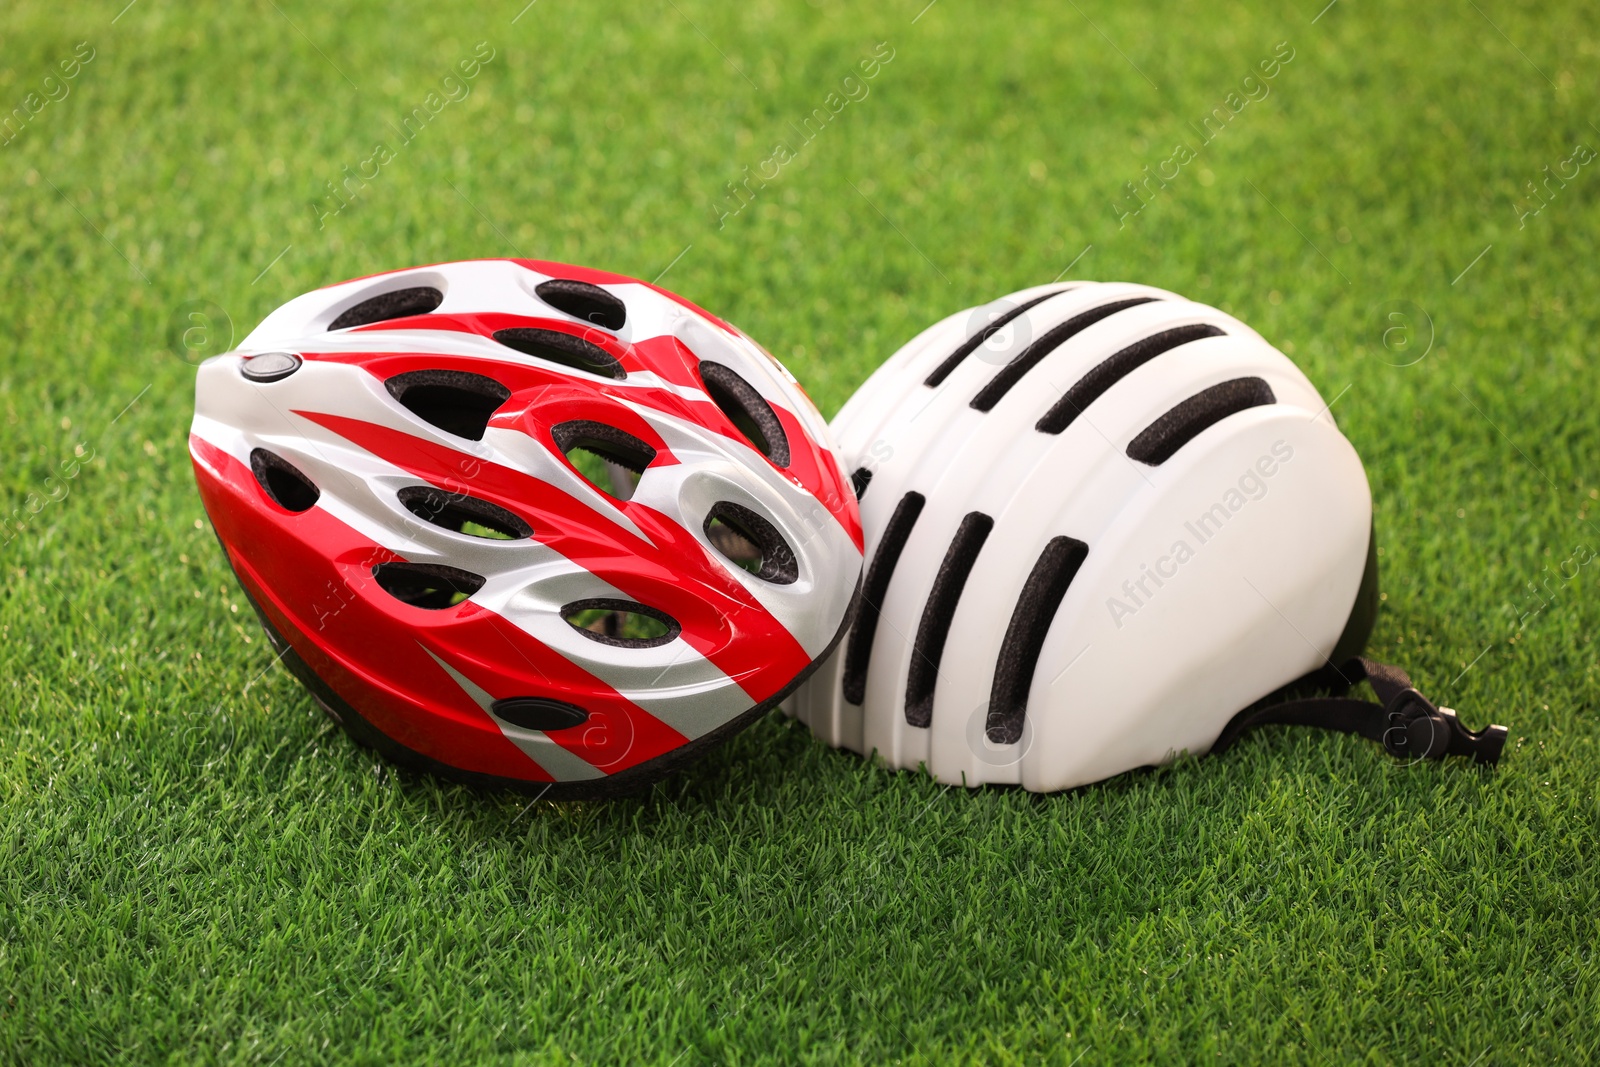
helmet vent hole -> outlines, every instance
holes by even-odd
[[[554,330],[516,327],[499,330],[493,334],[494,339],[501,344],[529,356],[603,377],[619,380],[626,379],[626,372],[617,358],[599,346],[580,337]]]
[[[1095,400],[1138,367],[1163,354],[1189,342],[1216,336],[1223,336],[1226,331],[1209,324],[1192,324],[1162,331],[1144,338],[1118,351],[1085,373],[1038,421],[1035,428],[1041,433],[1060,434]]]
[[[704,525],[704,532],[717,552],[742,569],[763,580],[777,584],[791,584],[798,579],[798,564],[794,552],[772,523],[752,510],[732,502],[724,501],[712,506]]]
[[[309,510],[320,498],[320,490],[303,472],[278,454],[262,448],[252,450],[250,460],[252,472],[264,491],[272,501],[290,512],[300,513]]]
[[[439,307],[443,300],[443,292],[429,285],[395,290],[371,297],[348,308],[333,320],[327,329],[338,330],[417,315],[430,313]]]
[[[401,503],[416,516],[433,525],[451,532],[491,540],[521,540],[532,536],[532,529],[523,519],[511,512],[490,502],[461,494],[448,492],[433,486],[412,486],[400,490],[398,496]]]
[[[419,418],[444,431],[471,440],[481,440],[491,416],[511,395],[510,390],[492,378],[467,372],[444,370],[423,370],[401,374],[388,379],[384,385],[395,399]]]
[[[786,469],[791,459],[788,440],[778,417],[764,397],[742,377],[726,366],[703,360],[699,365],[701,378],[711,399],[750,443],[776,466]]]
[[[1127,448],[1127,456],[1139,462],[1158,467],[1200,433],[1231,415],[1255,407],[1274,404],[1277,398],[1266,381],[1258,377],[1244,377],[1220,383],[1203,390],[1174,406],[1134,438]]]
[[[974,511],[964,516],[937,573],[918,626],[907,681],[905,712],[906,721],[912,726],[927,727],[931,725],[934,695],[939,669],[950,628],[964,588],[978,555],[994,525],[994,521],[990,516]]]
[[[656,450],[646,442],[626,432],[603,423],[585,420],[575,420],[559,424],[552,429],[552,438],[559,449],[582,476],[597,488],[620,500],[631,499],[643,473],[656,457]]]
[[[611,646],[630,648],[647,648],[669,643],[679,635],[681,627],[674,619],[659,610],[627,600],[600,598],[581,600],[568,604],[561,609],[562,618],[589,639]]]
[[[874,473],[868,468],[862,467],[856,469],[851,476],[852,487],[859,503],[869,486]]]
[[[618,297],[593,284],[569,279],[550,279],[536,286],[534,291],[546,304],[583,321],[614,331],[622,329],[626,322],[626,306]]]
[[[585,709],[569,703],[547,698],[519,697],[499,700],[491,703],[491,710],[495,717],[514,727],[531,730],[554,731],[581,725],[589,719],[589,712]]]
[[[375,566],[372,572],[376,583],[387,593],[408,605],[429,610],[440,610],[454,606],[466,600],[484,585],[484,577],[459,569],[441,565],[404,562],[387,562]]]
[[[1071,288],[1065,287],[1059,290],[1034,298],[1002,314],[990,322],[965,341],[930,373],[923,383],[929,387],[937,387],[973,352],[1012,321],[1042,302]]]
[[[971,401],[969,406],[976,410],[987,412],[1038,363],[1078,333],[1120,311],[1155,301],[1150,297],[1138,297],[1111,302],[1081,313],[1050,329],[1006,363]]]
[[[920,493],[908,492],[897,505],[886,527],[864,578],[857,617],[847,641],[842,682],[843,694],[848,703],[858,706],[863,704],[872,649],[883,603],[900,557],[925,504],[925,497]]]
[[[1047,543],[1024,585],[1005,635],[996,667],[986,725],[986,736],[994,744],[1016,744],[1022,737],[1029,693],[1046,635],[1070,585],[1088,555],[1088,545],[1071,537],[1057,536]]]

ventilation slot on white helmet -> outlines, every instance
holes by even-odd
[[[965,585],[978,555],[994,525],[994,519],[976,510],[963,518],[940,566],[922,614],[914,641],[907,682],[905,717],[909,725],[925,728],[931,724],[934,694],[939,674],[939,667],[951,624]]]
[[[1267,382],[1257,377],[1243,377],[1214,385],[1181,402],[1165,413],[1133,439],[1127,449],[1129,458],[1153,466],[1160,465],[1201,432],[1229,416],[1254,407],[1275,404],[1276,397]]]
[[[626,322],[626,307],[622,300],[604,289],[589,283],[566,279],[550,279],[536,286],[534,291],[547,304],[578,319],[615,331],[622,329]]]
[[[256,448],[251,452],[250,463],[253,474],[263,490],[273,502],[289,511],[299,513],[309,510],[319,499],[320,489],[302,472],[282,457],[266,449]]]
[[[616,357],[598,346],[581,338],[555,330],[516,327],[496,331],[493,335],[494,340],[521,353],[554,363],[604,377],[620,380],[627,378],[626,372]]]
[[[1064,289],[1034,298],[1012,309],[993,320],[964,342],[925,379],[924,384],[930,387],[937,387],[974,351],[996,333],[1025,312],[1046,300],[1068,290]]]
[[[1047,632],[1068,588],[1087,556],[1088,545],[1071,537],[1057,536],[1046,545],[1025,583],[1004,638],[994,678],[986,724],[986,736],[994,744],[1014,744],[1021,738],[1026,714],[1027,700]]]
[[[490,416],[512,395],[508,388],[491,378],[482,375],[452,370],[420,370],[391,377],[385,383],[387,390],[403,406],[428,423],[449,433],[472,440],[482,440]]]
[[[401,503],[416,516],[435,526],[453,532],[490,540],[521,540],[532,536],[532,528],[517,515],[493,503],[457,493],[451,493],[433,486],[413,486],[399,490],[398,497]]]
[[[410,606],[431,610],[440,610],[454,606],[467,599],[481,588],[485,581],[483,577],[460,569],[441,565],[404,562],[389,562],[376,565],[372,572],[376,583],[387,593]]]
[[[1129,373],[1158,356],[1191,341],[1224,335],[1225,331],[1208,324],[1193,324],[1163,331],[1142,339],[1110,356],[1085,374],[1035,425],[1039,433],[1060,434],[1093,402]]]
[[[552,437],[557,446],[582,476],[597,488],[620,500],[631,498],[644,471],[655,460],[656,450],[644,441],[615,427],[589,420],[575,420],[559,424],[552,429]]]
[[[758,391],[730,368],[710,361],[700,361],[699,370],[708,395],[753,446],[780,468],[787,468],[791,459],[788,441],[780,421],[770,405]]]
[[[869,486],[874,473],[868,468],[862,467],[855,470],[851,476],[852,487],[858,502],[862,499]]]
[[[773,524],[755,512],[737,503],[721,501],[711,507],[704,525],[704,532],[718,552],[743,569],[759,578],[774,584],[793,584],[798,578],[798,562],[794,552]]]
[[[1030,370],[1048,355],[1072,337],[1090,326],[1122,310],[1155,301],[1153,297],[1139,297],[1109,303],[1079,314],[1049,330],[1005,365],[973,399],[969,404],[973,409],[987,412]]]
[[[669,643],[681,633],[681,625],[661,611],[633,601],[605,598],[596,598],[577,601],[566,605],[559,610],[562,618],[589,639],[611,646],[627,648],[649,648]]]
[[[413,287],[386,292],[364,300],[345,310],[328,326],[328,330],[337,330],[433,312],[442,303],[443,295],[439,289],[432,287]]]
[[[896,566],[925,503],[925,496],[916,492],[908,492],[898,504],[887,525],[866,574],[856,620],[847,642],[842,682],[843,694],[848,703],[863,705],[870,658],[882,605]]]

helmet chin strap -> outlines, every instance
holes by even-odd
[[[1366,678],[1382,703],[1339,697],[1298,699],[1247,710],[1233,718],[1210,750],[1213,755],[1227,751],[1246,731],[1267,724],[1305,725],[1360,735],[1378,743],[1396,757],[1409,760],[1442,759],[1448,756],[1471,756],[1479,763],[1495,765],[1499,759],[1509,731],[1503,726],[1491,725],[1475,732],[1464,727],[1453,709],[1437,707],[1413,687],[1405,670],[1358,656],[1325,673],[1340,693]]]

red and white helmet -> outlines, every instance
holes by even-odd
[[[781,701],[841,636],[862,566],[862,533],[854,496],[819,415],[787,370],[743,333],[678,296],[626,276],[535,260],[481,260],[416,268],[341,283],[296,298],[273,313],[233,352],[210,359],[199,370],[190,447],[203,502],[235,573],[285,662],[349,733],[393,759],[475,783],[509,784],[564,797],[605,794],[651,782]]]

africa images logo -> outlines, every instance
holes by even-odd
[[[1229,521],[1251,502],[1263,499],[1269,491],[1268,481],[1294,457],[1294,448],[1281,438],[1271,446],[1270,453],[1263,455],[1240,475],[1235,485],[1229,487],[1218,501],[1184,524],[1185,537],[1177,539],[1166,554],[1156,559],[1153,564],[1141,563],[1138,575],[1122,582],[1122,592],[1126,599],[1113,596],[1107,599],[1107,608],[1118,629],[1122,628],[1125,618],[1136,614],[1153,599],[1166,582],[1177,577],[1181,567],[1195,557],[1199,548],[1215,538]]]

